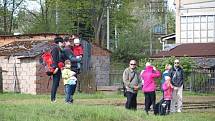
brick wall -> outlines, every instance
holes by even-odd
[[[41,64],[39,64],[39,57],[33,58],[25,58],[19,59],[15,57],[10,57],[8,60],[8,57],[2,56],[0,58],[0,61],[2,69],[3,70],[8,71],[6,72],[2,72],[3,84],[3,91],[10,92],[18,92],[28,94],[39,94],[50,93],[51,88],[52,84],[52,80],[50,80],[49,85],[48,87],[49,76],[46,75],[43,68]],[[61,79],[60,85],[58,89],[58,93],[62,94],[64,93],[64,89],[63,82]],[[16,82],[16,87],[15,85]]]
[[[21,59],[21,60],[15,57],[7,57],[1,56],[0,59],[1,66],[3,70],[8,71],[2,73],[3,79],[3,91],[16,92],[24,93],[29,94],[36,94],[36,86],[35,82],[36,78],[35,72],[36,74],[36,64],[34,60],[29,58],[27,59]]]

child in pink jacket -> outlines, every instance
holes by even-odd
[[[156,84],[154,78],[156,78],[160,77],[161,74],[160,73],[157,69],[156,71],[156,68],[152,66],[151,65],[148,61],[146,64],[146,67],[144,71],[140,76],[144,81],[144,83],[142,87],[142,91],[144,92],[145,98],[145,110],[148,115],[148,111],[150,110],[150,106],[153,105],[153,109],[155,110],[156,94],[155,95],[156,88]]]
[[[165,81],[162,85],[162,88],[164,92],[164,101],[166,102],[167,114],[169,114],[170,110],[170,106],[172,97],[173,87],[171,83],[171,78],[169,76],[165,76]]]

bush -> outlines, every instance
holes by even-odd
[[[166,71],[165,70],[165,65],[167,64],[171,64],[173,67],[174,63],[174,60],[177,58],[173,56],[172,57],[168,57],[154,60],[146,59],[148,58],[142,59],[139,61],[139,65],[138,70],[141,70],[145,68],[145,63],[147,62],[151,62],[152,64],[153,65],[159,70],[162,72]],[[185,82],[187,81],[188,77],[190,74],[192,70],[192,67],[193,69],[196,65],[195,61],[188,57],[181,57],[180,59],[179,57],[180,63],[180,64],[182,67],[185,73]]]

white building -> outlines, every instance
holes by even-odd
[[[191,43],[206,43],[215,42],[215,0],[175,0],[176,10],[176,44]]]

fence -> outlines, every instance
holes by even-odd
[[[206,93],[215,92],[215,69],[193,69],[190,75],[190,79],[185,83],[185,89],[189,89],[190,91]],[[124,70],[111,70],[110,73],[110,77],[109,86],[118,86],[122,84],[122,75]],[[159,84],[156,85],[159,86]]]
[[[122,84],[122,80],[123,72],[125,70],[111,70],[110,73],[110,77],[109,86],[120,86]]]
[[[193,69],[191,73],[190,87],[190,91],[199,92],[207,93],[212,92],[214,92],[215,90],[215,69]]]

